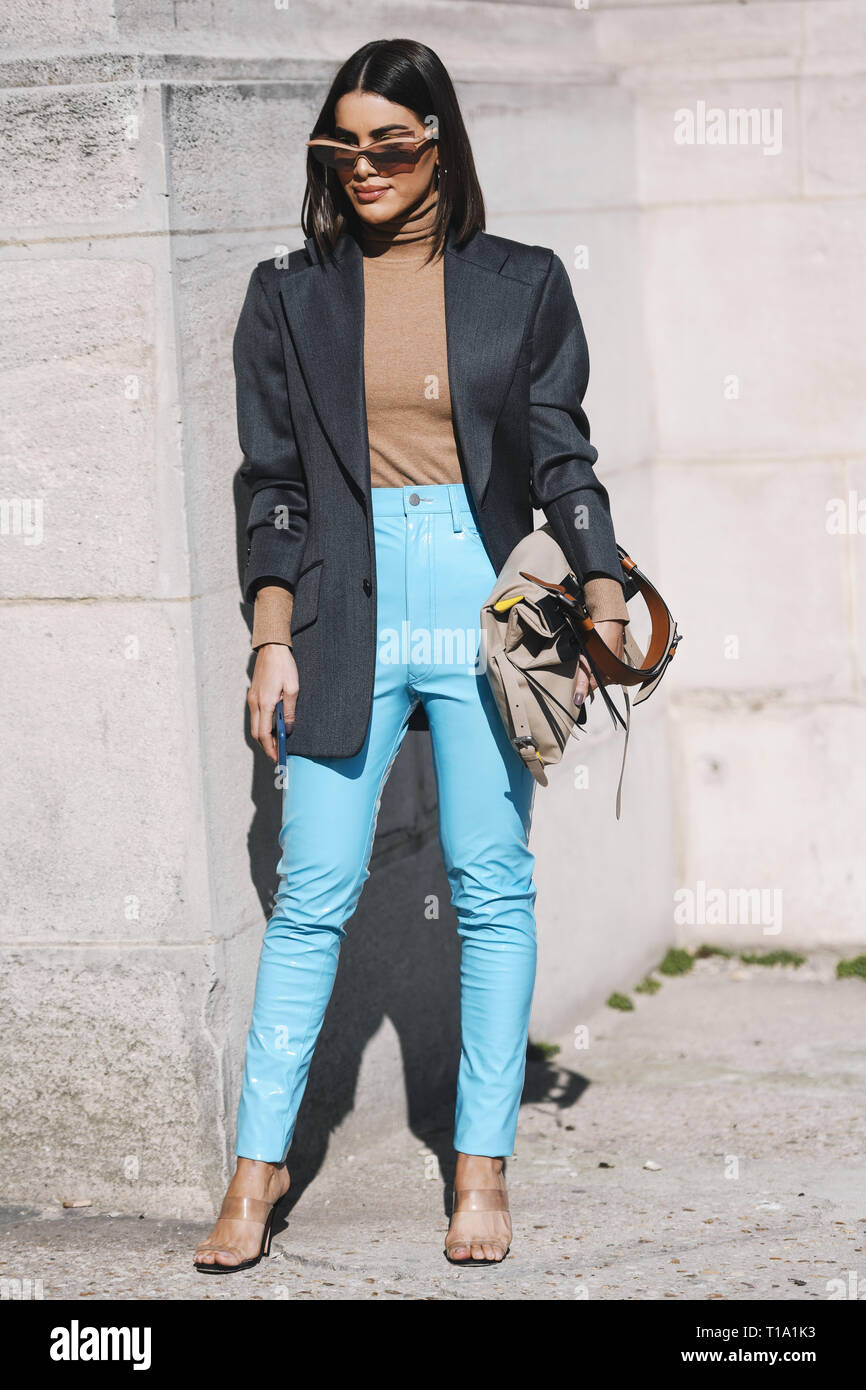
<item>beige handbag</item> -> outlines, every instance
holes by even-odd
[[[640,686],[633,703],[643,702],[658,685],[681,639],[674,620],[659,593],[622,548],[618,545],[626,600],[639,592],[648,606],[653,632],[645,655],[625,628],[624,642],[625,662],[619,660],[598,635],[587,612],[582,589],[547,523],[523,538],[511,553],[481,611],[481,641],[486,673],[510,739],[539,784],[548,785],[545,767],[560,761],[570,736],[586,723],[586,705],[577,711],[571,699],[579,658],[584,654],[614,723],[626,731],[616,802],[616,815],[620,818],[622,785],[630,726],[629,687]],[[604,686],[608,683],[624,686],[625,719]]]

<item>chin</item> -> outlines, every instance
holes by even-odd
[[[389,220],[398,214],[393,207],[393,200],[389,200],[387,195],[371,204],[353,203],[356,213],[362,220],[374,223],[380,220]]]

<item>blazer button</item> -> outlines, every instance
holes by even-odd
[[[363,581],[363,588],[365,592],[368,596],[372,593],[372,584],[369,578],[365,577]]]

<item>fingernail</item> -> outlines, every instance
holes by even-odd
[[[573,701],[576,706],[581,706],[584,701],[584,697],[583,693],[578,692],[574,694]]]

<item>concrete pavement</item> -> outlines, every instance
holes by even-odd
[[[691,975],[667,980],[654,996],[635,996],[631,1014],[602,1008],[586,1021],[589,1046],[578,1049],[569,1035],[553,1063],[530,1063],[516,1153],[508,1168],[515,1236],[512,1252],[500,1268],[454,1270],[441,1254],[446,1221],[438,1154],[448,1149],[448,1119],[419,1136],[406,1129],[374,1146],[327,1159],[275,1238],[271,1257],[252,1272],[219,1278],[200,1276],[190,1267],[191,1250],[206,1228],[198,1223],[52,1207],[4,1210],[2,1277],[41,1280],[44,1299],[364,1299],[819,1300],[866,1293],[865,981],[835,979],[836,952],[821,949],[801,967],[764,968],[716,958],[697,962]]]

